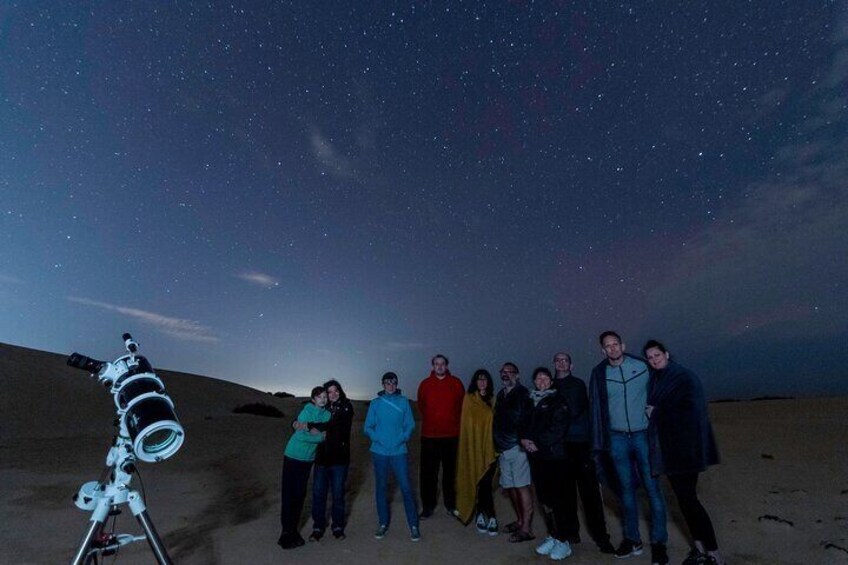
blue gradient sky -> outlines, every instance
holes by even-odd
[[[444,352],[463,381],[481,365],[494,372],[506,359],[517,362],[525,375],[563,349],[572,352],[581,377],[600,359],[597,333],[617,328],[632,352],[649,338],[664,340],[677,358],[703,376],[710,397],[848,393],[841,353],[848,334],[848,261],[848,18],[845,2],[628,3],[585,8],[583,3],[511,1],[447,6],[429,2],[232,3],[214,8],[202,2],[69,3],[3,2],[0,17],[0,342],[109,359],[121,353],[120,333],[131,331],[155,366],[215,376],[267,390],[302,393],[327,378],[339,378],[356,398],[372,395],[386,369],[398,372],[402,388],[413,394],[434,352]]]

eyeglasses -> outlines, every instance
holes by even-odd
[[[508,375],[517,374],[517,371],[511,370],[504,370],[500,371],[501,376],[502,375]]]

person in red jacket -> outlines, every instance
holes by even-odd
[[[445,507],[451,516],[457,517],[455,482],[458,443],[460,431],[461,413],[465,390],[461,381],[450,373],[448,366],[449,362],[447,357],[438,353],[431,360],[432,370],[429,376],[420,383],[417,394],[417,400],[422,422],[420,469],[420,491],[422,502],[421,518],[428,518],[432,515],[437,503],[437,489],[440,466],[442,473],[442,494]]]

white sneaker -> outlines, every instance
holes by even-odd
[[[491,517],[488,522],[487,527],[489,537],[490,536],[497,536],[499,532],[498,523],[495,517]]]
[[[572,551],[569,542],[565,541],[555,541],[554,548],[550,551],[549,555],[552,560],[563,560],[572,555]]]
[[[547,536],[541,544],[536,547],[535,552],[539,555],[549,555],[552,551],[557,543],[557,541],[551,536]]]
[[[485,515],[479,512],[476,519],[476,528],[478,532],[483,534],[487,533],[487,521]]]

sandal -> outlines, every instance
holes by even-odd
[[[517,543],[534,540],[535,536],[531,533],[518,530],[512,534],[509,538],[509,543]]]
[[[516,520],[505,525],[502,530],[505,533],[514,533],[518,531],[519,531],[519,524]]]

